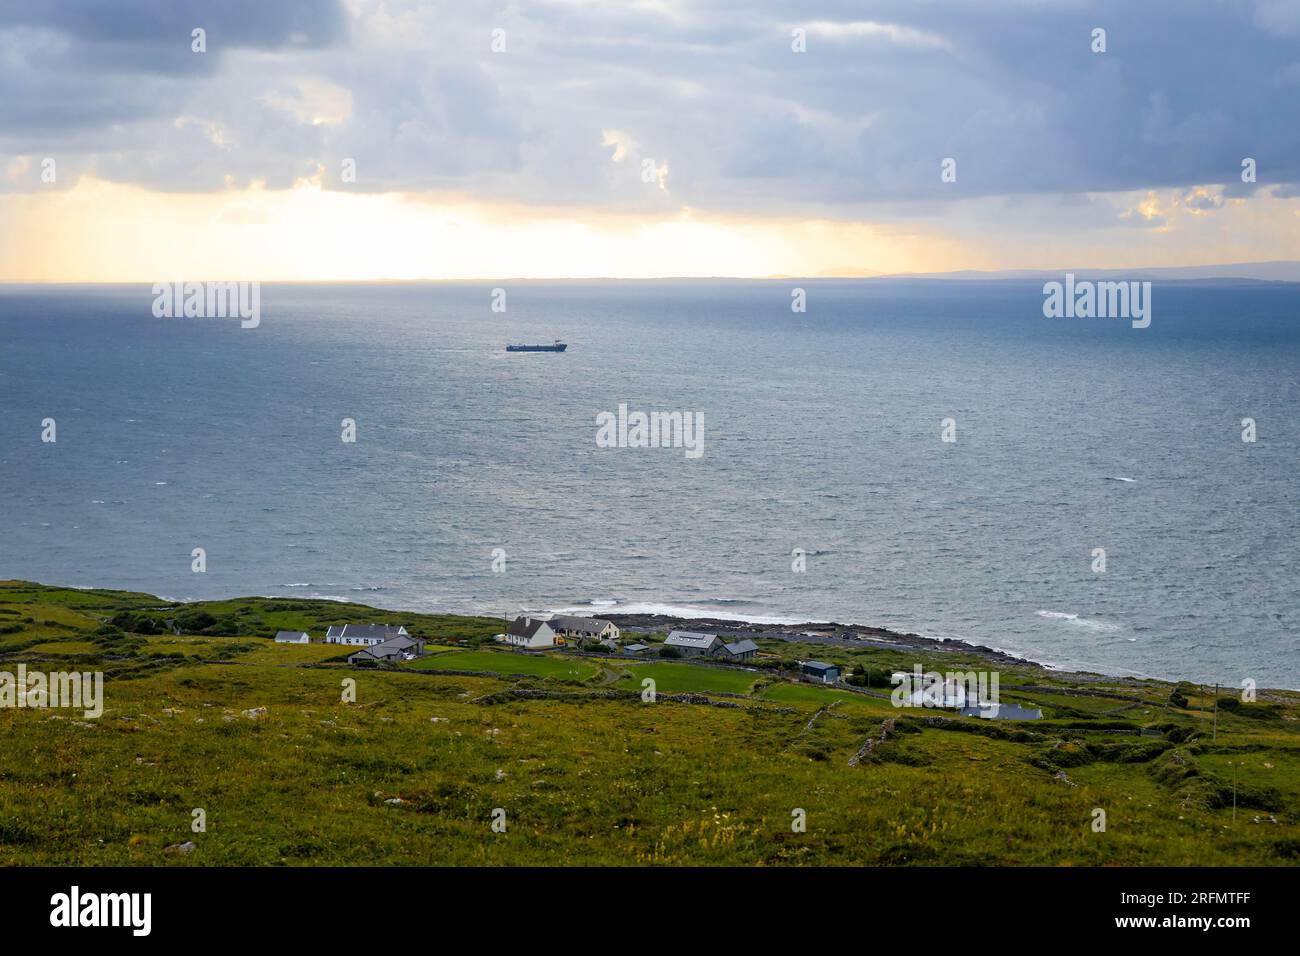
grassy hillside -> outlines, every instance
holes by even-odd
[[[1217,743],[1211,741],[1209,699],[1166,683],[1102,678],[1084,681],[1027,667],[1002,672],[1002,698],[1044,707],[1044,721],[995,723],[892,708],[887,698],[793,682],[777,667],[743,669],[502,651],[483,643],[502,626],[496,620],[389,612],[323,601],[251,599],[173,606],[149,595],[0,582],[0,669],[101,670],[105,675],[104,714],[92,720],[72,710],[0,709],[0,862],[12,864],[995,864],[1293,864],[1300,860],[1300,695],[1262,691],[1257,704],[1220,703]],[[317,637],[331,622],[396,621],[437,644],[431,656],[400,668],[365,670],[343,665],[338,647],[275,645],[268,639],[279,628],[305,629]],[[809,655],[867,667],[876,675],[914,663],[899,652],[800,646],[762,641],[766,664]],[[643,703],[639,692],[646,677],[656,680],[658,701]],[[922,664],[953,671],[961,657],[949,654]],[[193,809],[206,811],[207,832],[191,832]],[[340,700],[344,679],[356,680],[356,703]],[[806,811],[806,832],[791,832],[796,809]],[[1097,807],[1106,811],[1106,832],[1091,828]],[[496,808],[505,810],[505,833],[491,829]]]

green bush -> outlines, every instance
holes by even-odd
[[[189,633],[200,633],[216,624],[217,619],[207,612],[200,610],[184,611],[176,617],[174,623],[181,631]]]

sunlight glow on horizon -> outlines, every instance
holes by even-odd
[[[1300,198],[1222,199],[1210,213],[1187,201],[1207,196],[1205,189],[1094,195],[1115,224],[1061,233],[1059,208],[989,204],[968,209],[937,209],[916,218],[877,223],[812,216],[752,216],[688,209],[657,213],[486,202],[455,194],[343,192],[304,181],[291,190],[252,188],[204,193],[162,192],[85,177],[69,190],[0,194],[0,282],[72,283],[173,281],[179,279],[270,281],[436,281],[441,280],[843,277],[978,270],[1193,266],[1300,258]]]
[[[249,189],[216,193],[165,193],[85,178],[72,189],[47,194],[31,193],[0,198],[1,282],[152,282],[177,277],[259,281],[392,280],[508,278],[578,278],[737,277],[849,275],[956,268],[967,262],[956,243],[919,231],[816,218],[749,218],[687,211],[656,216],[583,209],[550,209],[396,194],[348,194],[305,184],[290,190]]]

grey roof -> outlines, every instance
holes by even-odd
[[[742,639],[742,640],[724,645],[729,654],[738,655],[744,653],[757,652],[759,648],[755,642],[749,639]]]
[[[303,637],[310,639],[309,635],[305,632],[299,631],[281,630],[276,633],[275,638],[277,641],[282,640],[290,640],[297,641]]]
[[[1010,720],[1032,720],[1041,719],[1042,715],[1041,709],[1035,708],[1026,708],[1016,704],[991,704],[984,707],[963,707],[960,712],[961,716],[980,717],[987,719]]]
[[[624,650],[633,653],[637,653],[648,649],[648,645],[639,643],[624,645]]]
[[[598,619],[582,617],[557,615],[552,617],[548,622],[552,629],[591,634],[598,634],[611,625],[609,621]]]
[[[671,631],[664,643],[669,646],[688,647],[702,649],[708,649],[719,640],[716,635],[699,632],[681,631]]]
[[[816,661],[804,661],[802,664],[803,669],[820,672],[825,672],[831,669],[840,670],[839,665]]]
[[[420,646],[420,641],[404,635],[399,635],[374,646],[370,649],[374,651],[390,648],[399,651],[404,651],[412,647]]]
[[[387,639],[399,635],[403,629],[400,625],[377,624],[350,624],[341,626],[331,626],[328,631],[328,636],[337,636],[359,638],[376,638]]]
[[[541,619],[521,616],[512,621],[507,631],[507,635],[520,637],[531,638],[544,626],[549,626],[548,621]]]
[[[363,649],[349,656],[349,660],[371,658],[378,660],[386,660],[401,656],[413,648],[419,648],[424,642],[420,639],[413,639],[407,636],[401,635]]]

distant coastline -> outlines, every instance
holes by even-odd
[[[810,621],[745,619],[742,615],[720,617],[702,613],[623,612],[606,610],[598,605],[558,605],[551,607],[539,603],[530,613],[542,618],[560,614],[576,614],[611,621],[623,631],[633,633],[666,633],[672,630],[702,631],[726,638],[772,639],[849,648],[867,648],[933,655],[968,656],[994,665],[1035,668],[1050,673],[1054,679],[1072,683],[1087,683],[1102,678],[1118,681],[1153,681],[1170,684],[1206,682],[1166,675],[1059,666],[958,637],[929,637],[915,632],[878,626],[830,621]],[[149,592],[149,596],[168,606],[257,599],[269,600],[327,602],[347,607],[371,609],[386,615],[436,615],[467,620],[502,619],[500,615],[461,609],[417,610],[397,604],[368,604],[337,594],[234,594],[216,598],[181,598]],[[104,585],[65,585],[44,583],[42,587],[63,587],[79,591],[126,590]],[[349,588],[376,598],[383,586]],[[1300,688],[1277,686],[1275,690],[1296,691]],[[311,587],[306,582],[280,587]]]
[[[672,630],[702,631],[726,638],[770,639],[847,648],[866,648],[975,659],[997,666],[1031,668],[1049,672],[1054,680],[1083,684],[1102,678],[1117,681],[1154,681],[1174,685],[1184,681],[1176,677],[1060,667],[959,638],[927,637],[917,633],[878,626],[829,622],[778,623],[686,614],[606,612],[595,606],[535,609],[538,618],[564,613],[579,613],[613,622],[625,633],[666,633]],[[366,604],[336,595],[255,595],[262,600],[326,602],[357,609],[371,609],[385,616],[407,614],[424,616],[431,615],[468,620],[499,619],[494,615],[457,610],[419,611],[403,607]],[[233,595],[212,599],[182,599],[150,593],[164,606],[249,600],[251,595]],[[41,587],[63,587],[81,591],[122,590],[103,586],[42,584]],[[381,588],[353,588],[373,593]],[[1281,691],[1300,689],[1279,687]]]

